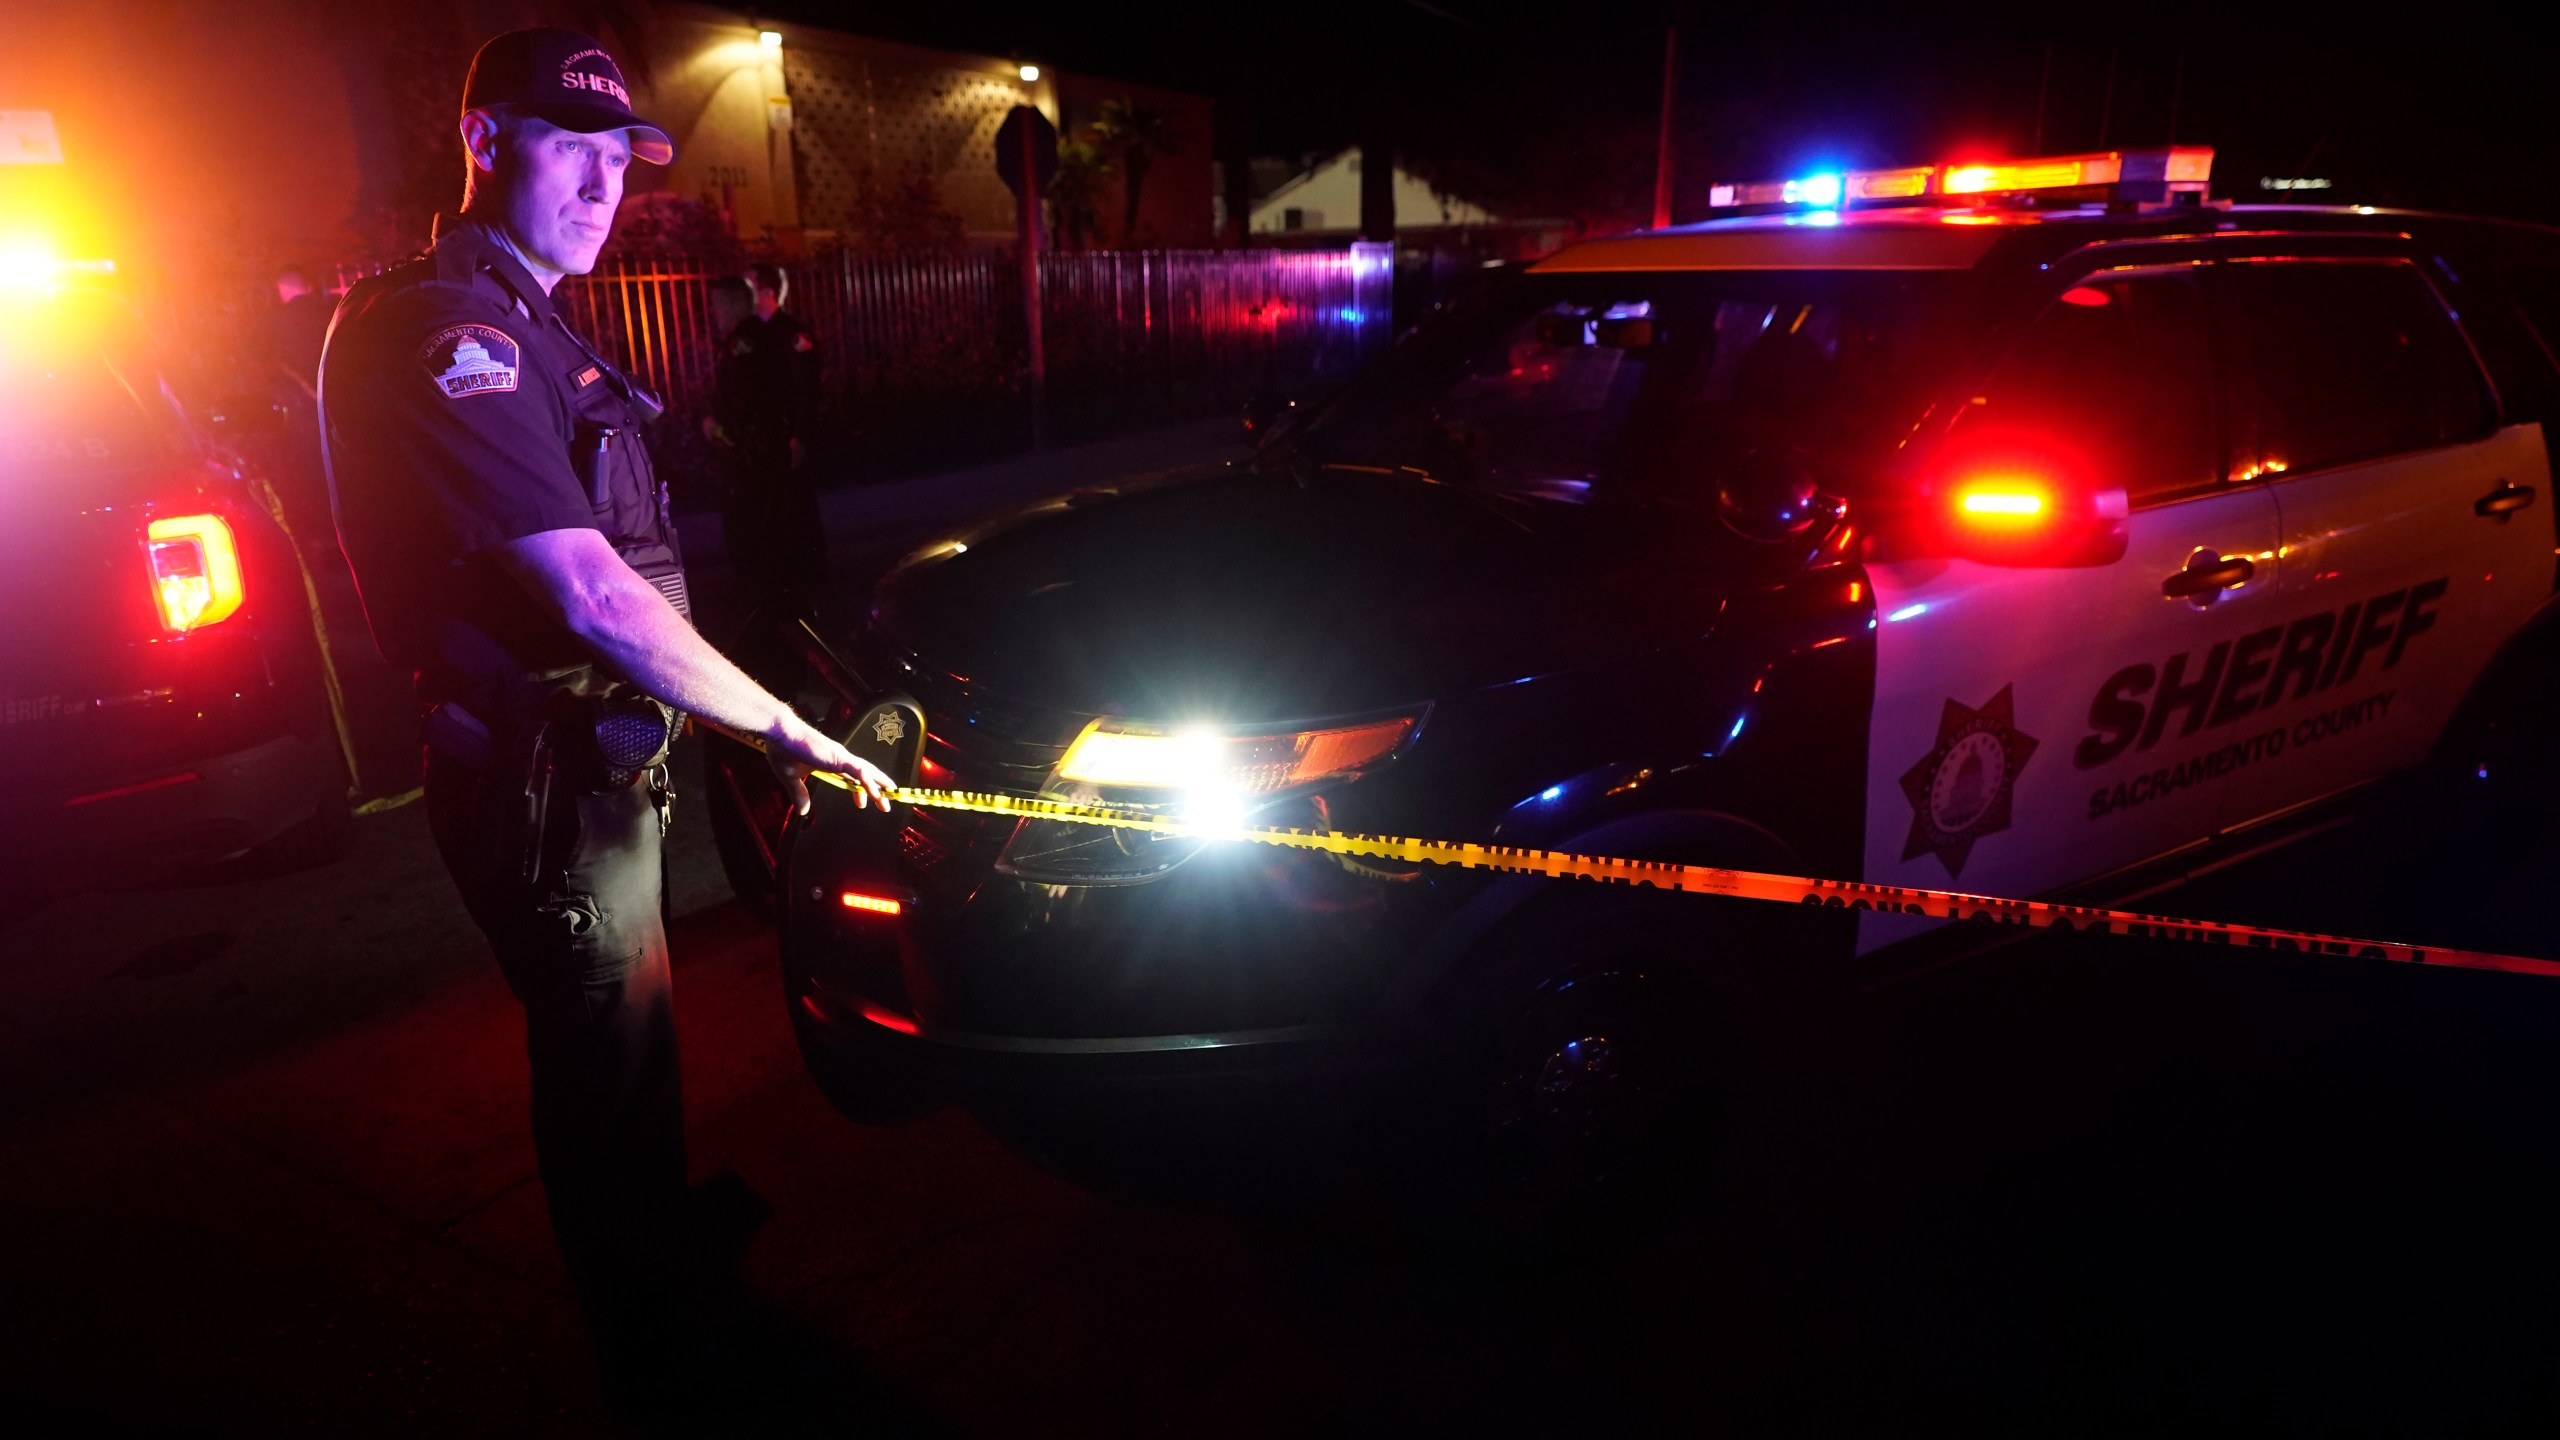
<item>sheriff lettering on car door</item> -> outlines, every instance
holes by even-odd
[[[2184,264],[2088,268],[2059,286],[1963,396],[1953,430],[1993,424],[2060,436],[2127,497],[2124,553],[2107,564],[1991,564],[1932,558],[1872,564],[1879,636],[1867,784],[1866,879],[2019,896],[2046,893],[2174,850],[2423,760],[2496,647],[2551,593],[2548,527],[2517,523],[2499,498],[2550,485],[2541,426],[2506,423],[2474,352],[2425,271],[2409,257],[2217,256],[2209,239]],[[1910,935],[1922,921],[1873,915],[1863,921],[1862,950]]]

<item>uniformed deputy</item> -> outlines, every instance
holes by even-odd
[[[675,530],[639,435],[658,405],[572,330],[551,299],[558,281],[590,270],[616,213],[628,160],[670,161],[668,137],[633,114],[615,61],[588,36],[552,28],[503,34],[479,50],[466,85],[460,130],[469,165],[464,210],[423,256],[355,287],[338,310],[321,373],[332,506],[379,647],[413,673],[425,718],[427,815],[443,858],[526,1014],[534,1139],[556,1235],[599,1320],[621,1299],[659,1294],[685,1244],[685,1164],[662,895],[667,740],[681,711],[764,736],[804,810],[811,769],[855,775],[878,797],[888,780],[750,680],[692,629]]]
[[[738,461],[723,519],[729,553],[744,588],[755,603],[806,609],[825,574],[824,539],[815,489],[807,463],[819,410],[821,358],[813,332],[784,308],[790,286],[786,270],[766,262],[750,267],[745,277],[752,288],[753,309],[727,332],[715,371],[714,413],[719,436],[735,449]]]

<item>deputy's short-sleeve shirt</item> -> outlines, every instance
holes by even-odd
[[[587,652],[489,553],[492,547],[533,534],[571,528],[600,529],[601,497],[592,497],[573,461],[584,355],[558,335],[548,305],[513,261],[466,229],[441,238],[436,252],[357,287],[342,304],[322,367],[332,497],[340,536],[380,648],[395,663],[415,669],[428,690],[467,691],[471,672],[546,672],[586,664]]]

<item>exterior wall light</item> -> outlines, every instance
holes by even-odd
[[[1035,83],[1039,80],[1041,72],[1039,65],[1026,63],[1019,66],[1018,72],[1020,80],[1024,83]]]
[[[784,38],[781,32],[773,30],[762,30],[759,35],[760,44],[767,49],[777,50],[783,47]]]

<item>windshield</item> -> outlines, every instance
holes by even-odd
[[[1724,271],[1531,274],[1494,286],[1400,347],[1373,373],[1289,434],[1298,454],[1328,468],[1412,474],[1437,481],[1569,502],[1628,498],[1678,504],[1712,504],[1717,475],[1727,466],[1772,449],[1793,453],[1833,484],[1872,446],[1892,439],[1924,343],[1932,339],[1963,272]]]
[[[37,481],[119,471],[176,457],[184,445],[138,336],[116,318],[84,304],[40,304],[0,310],[0,461],[0,481]]]

